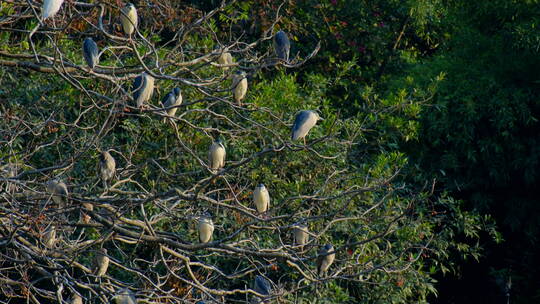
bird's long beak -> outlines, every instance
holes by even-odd
[[[322,120],[320,121],[325,120],[323,118],[319,116],[318,120]]]

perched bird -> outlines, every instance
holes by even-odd
[[[127,288],[123,288],[119,290],[118,290],[116,294],[113,298],[114,302],[118,304],[137,304],[137,300],[135,296],[132,291]]]
[[[269,193],[267,189],[264,184],[259,184],[255,189],[253,193],[253,200],[257,210],[259,213],[263,213],[267,211],[269,207],[270,202],[270,198]]]
[[[330,244],[326,244],[319,252],[318,255],[319,255],[316,262],[318,275],[321,276],[328,271],[329,267],[331,266],[334,261],[335,257],[334,247]],[[331,252],[334,252],[330,254],[327,254]]]
[[[298,224],[293,226],[294,244],[298,246],[300,246],[300,250],[302,250],[304,245],[308,243],[309,239],[308,227],[307,226],[302,224]]]
[[[208,155],[209,159],[209,164],[210,170],[211,168],[214,173],[219,169],[224,167],[225,165],[226,150],[221,140],[219,139],[211,144]]]
[[[42,239],[43,242],[46,247],[50,249],[54,248],[57,240],[56,237],[56,231],[54,227],[55,226],[50,226],[44,233]]]
[[[42,8],[42,19],[45,20],[45,19],[54,17],[58,12],[60,10],[62,3],[63,5],[64,0],[44,0]]]
[[[218,58],[218,63],[221,65],[230,65],[234,63],[234,60],[232,56],[229,52],[223,52]],[[227,66],[221,67],[225,70],[227,70],[230,68]]]
[[[247,92],[248,86],[248,84],[246,76],[247,76],[245,72],[243,71],[239,71],[234,75],[232,83],[233,83],[233,95],[236,102],[239,103],[243,100]]]
[[[274,37],[274,46],[277,57],[286,62],[290,61],[289,60],[290,46],[290,42],[288,37],[286,33],[280,30],[281,31],[278,31]]]
[[[265,298],[270,296],[272,292],[272,287],[269,281],[262,276],[261,275],[257,275],[254,282],[254,286],[253,290],[258,293],[265,296]]]
[[[99,50],[97,45],[92,38],[88,37],[84,39],[83,46],[83,56],[88,66],[92,69],[99,63]]]
[[[94,263],[95,267],[94,272],[97,277],[101,277],[105,275],[109,266],[110,260],[110,259],[107,254],[107,249],[103,248],[101,248],[99,252],[96,254]]]
[[[177,105],[178,106],[182,104],[183,99],[180,88],[174,88],[173,90],[166,95],[162,101],[163,107],[167,109],[168,108],[169,108],[167,111],[167,115],[171,116],[175,116],[176,113],[178,109]],[[164,117],[163,122],[167,121]]]
[[[15,163],[9,163],[1,167],[0,171],[0,175],[4,178],[8,179],[13,178],[18,175],[18,165]],[[14,183],[7,181],[6,184],[6,191],[16,191],[18,186]]]
[[[316,124],[318,120],[323,120],[317,112],[309,110],[302,110],[297,114],[292,128],[292,132],[291,139],[294,140],[303,139],[305,145],[305,138],[308,133]]]
[[[81,296],[76,293],[74,293],[71,298],[70,303],[73,304],[81,304],[83,303],[82,298]]]
[[[59,180],[49,180],[46,185],[46,188],[49,193],[52,197],[53,201],[57,204],[59,208],[64,208],[66,205],[68,198],[69,193],[66,185],[63,181]]]
[[[205,243],[209,242],[212,237],[212,236],[214,229],[214,225],[209,215],[204,215],[199,218],[198,225],[199,239],[201,243]]]
[[[121,9],[120,19],[122,26],[123,30],[127,35],[131,36],[134,32],[138,25],[138,18],[137,11],[135,7],[132,3],[128,3],[126,6]]]
[[[105,188],[107,188],[107,182],[113,178],[115,174],[116,168],[116,161],[108,151],[102,151],[100,155],[99,166],[99,170],[101,179]]]
[[[153,93],[154,87],[154,78],[150,75],[144,72],[135,78],[133,85],[133,98],[138,108],[141,108],[145,102],[148,102],[151,98]]]

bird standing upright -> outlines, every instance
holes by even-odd
[[[274,37],[274,46],[277,57],[286,62],[290,61],[289,60],[290,46],[290,41],[286,33],[282,30],[278,31]]]
[[[148,102],[151,98],[153,93],[154,87],[154,78],[150,75],[143,71],[140,75],[135,78],[133,85],[133,98],[137,107],[141,108],[145,102]]]
[[[99,50],[97,45],[92,38],[88,37],[84,40],[83,45],[83,56],[86,62],[90,69],[94,69],[95,67],[99,62]]]
[[[56,231],[55,227],[51,225],[44,233],[43,236],[43,240],[42,240],[44,244],[47,248],[52,249],[55,247],[56,241]]]
[[[270,202],[270,198],[269,193],[267,189],[264,184],[259,184],[255,189],[253,192],[253,200],[255,205],[258,212],[259,213],[263,213],[267,211],[269,207]]]
[[[183,99],[180,88],[174,88],[173,90],[166,95],[162,101],[163,107],[165,108],[167,112],[166,112],[168,116],[175,116],[179,106],[182,104]],[[167,121],[164,117],[163,122]]]
[[[135,296],[132,291],[127,288],[123,288],[119,290],[118,290],[116,294],[113,299],[117,304],[137,304],[137,300]]]
[[[294,140],[303,139],[305,144],[305,138],[308,133],[316,124],[318,120],[323,120],[317,112],[309,110],[301,110],[296,116],[292,129],[291,139]]]
[[[209,242],[212,237],[214,229],[214,225],[209,215],[204,215],[199,218],[198,225],[199,239],[201,243],[205,243]]]
[[[228,52],[223,52],[218,58],[218,63],[221,65],[230,65],[234,63],[234,61],[232,55]],[[229,68],[228,66],[224,66],[222,67],[224,70],[228,70]]]
[[[211,170],[212,168],[212,172],[216,173],[218,169],[223,168],[225,165],[226,150],[221,140],[219,139],[211,144],[208,155],[209,159],[209,166]]]
[[[45,19],[54,17],[58,12],[60,10],[62,3],[63,5],[64,0],[44,0],[42,8],[42,19],[45,20]]]
[[[94,272],[97,277],[101,277],[105,275],[108,269],[110,261],[110,259],[107,254],[107,249],[103,248],[101,248],[99,252],[96,254],[95,259],[95,267]]]
[[[108,188],[107,186],[107,182],[110,181],[114,177],[116,169],[116,161],[108,151],[102,151],[100,155],[99,166],[100,176],[104,186],[104,188]]]
[[[303,250],[303,246],[308,243],[309,239],[308,227],[302,224],[298,224],[293,226],[293,230],[294,240],[295,245],[299,246],[300,250]]]
[[[257,275],[254,282],[254,286],[253,290],[258,293],[262,295],[266,298],[270,296],[272,292],[272,287],[269,281],[262,276],[261,275]]]
[[[131,37],[131,36],[135,31],[138,25],[138,18],[137,11],[135,7],[132,3],[128,3],[126,6],[121,9],[120,18],[120,19],[122,26],[124,32]]]
[[[318,275],[322,277],[324,273],[326,273],[334,261],[335,257],[334,247],[330,244],[327,244],[319,251],[318,255],[319,255],[316,262]]]
[[[233,95],[236,102],[239,103],[244,99],[247,92],[248,87],[247,76],[245,72],[241,71],[236,73],[235,74],[232,81],[233,87]]]
[[[63,181],[59,180],[49,180],[46,185],[46,188],[49,193],[52,197],[53,201],[55,202],[60,209],[65,208],[68,200],[68,197],[69,193],[66,185]]]

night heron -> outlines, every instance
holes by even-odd
[[[208,158],[209,156],[209,166],[211,170],[212,168],[212,172],[216,173],[219,169],[224,167],[225,165],[226,150],[221,140],[219,139],[215,142],[213,142],[209,149]]]
[[[316,124],[318,120],[323,120],[317,112],[309,110],[302,110],[297,114],[292,128],[292,132],[291,139],[294,140],[303,139],[305,144],[305,138],[308,133]]]
[[[44,0],[42,8],[42,19],[52,18],[53,17],[57,14],[60,9],[62,4],[63,4],[64,0]]]
[[[277,57],[286,62],[290,61],[289,60],[290,46],[290,42],[288,37],[286,33],[285,32],[280,30],[275,34],[274,39],[274,46]]]
[[[64,208],[66,205],[68,198],[69,193],[66,185],[63,181],[52,179],[54,180],[49,180],[46,185],[46,188],[49,193],[52,197],[53,201],[58,205],[58,208]]]
[[[325,274],[334,261],[335,257],[334,247],[330,244],[327,244],[319,251],[318,256],[316,263],[317,267],[317,272],[319,276],[323,276],[324,272]]]
[[[233,77],[233,95],[236,102],[239,103],[243,100],[247,92],[248,87],[247,76],[245,72],[243,71],[238,71]]]
[[[134,32],[137,27],[138,23],[138,18],[137,11],[135,7],[132,3],[128,3],[126,6],[121,9],[120,19],[122,26],[123,30],[127,35],[131,36]]]
[[[14,178],[18,173],[18,165],[15,163],[9,163],[3,166],[2,166],[0,170],[0,174],[3,178],[10,179]],[[13,191],[17,190],[17,185],[8,181],[6,183],[6,191]]]
[[[81,296],[76,293],[74,293],[71,298],[70,303],[73,304],[81,304],[83,303],[82,298]]]
[[[104,186],[104,188],[107,188],[107,182],[111,180],[114,176],[116,171],[116,161],[108,151],[102,151],[100,155],[99,164],[99,166],[100,176]]]
[[[253,290],[258,293],[262,295],[266,298],[270,296],[272,292],[272,287],[269,281],[262,276],[261,275],[257,275],[254,282],[254,286]]]
[[[55,230],[54,226],[50,226],[44,233],[42,239],[43,242],[46,247],[50,249],[54,248],[54,247],[56,243],[56,228]]]
[[[154,87],[154,78],[150,75],[144,72],[135,78],[133,85],[133,98],[138,108],[141,108],[145,102],[148,102],[151,98],[153,93]]]
[[[255,205],[258,212],[259,213],[263,213],[267,211],[269,207],[270,202],[270,198],[269,193],[267,189],[264,184],[259,184],[255,189],[253,192],[253,200]]]
[[[183,99],[180,88],[175,88],[165,96],[162,101],[163,107],[168,110],[166,110],[166,114],[169,116],[175,116],[179,106],[182,104]],[[163,122],[167,121],[164,117]]]
[[[212,237],[212,236],[214,229],[214,225],[209,215],[204,215],[200,217],[198,221],[198,225],[199,239],[201,243],[205,243],[209,242]]]
[[[83,56],[88,66],[92,69],[99,63],[99,50],[97,45],[92,38],[88,37],[84,40],[83,45]]]
[[[234,62],[234,60],[232,56],[229,52],[223,52],[218,58],[218,63],[221,65],[232,65]],[[228,70],[229,68],[229,66],[224,66],[222,67],[224,70]]]
[[[101,277],[105,275],[108,269],[110,261],[110,259],[107,254],[107,249],[103,248],[101,248],[97,254],[96,254],[94,263],[95,267],[94,272],[97,277]]]
[[[298,246],[299,246],[300,250],[302,250],[304,245],[308,243],[309,239],[309,235],[308,228],[306,225],[302,224],[298,224],[293,226],[294,244]]]
[[[118,290],[116,294],[113,298],[114,302],[117,304],[137,304],[137,300],[135,296],[132,291],[127,288],[123,288],[119,290]]]

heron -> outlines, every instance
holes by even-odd
[[[166,109],[168,109],[166,113],[169,116],[175,116],[179,106],[182,104],[183,99],[180,88],[175,88],[165,96],[162,101],[163,107]],[[163,122],[167,121],[164,117]]]
[[[133,98],[135,101],[137,108],[141,108],[145,102],[148,102],[151,98],[153,93],[154,87],[154,78],[150,75],[143,71],[140,75],[135,78],[133,85]]]
[[[116,170],[116,162],[114,158],[112,156],[109,151],[102,151],[100,155],[99,166],[99,170],[101,179],[105,188],[107,188],[107,182],[113,178],[115,174]]]
[[[259,213],[263,213],[267,211],[269,207],[270,202],[270,198],[269,193],[267,189],[264,184],[259,184],[255,189],[253,192],[253,200],[255,205],[258,212]]]
[[[209,215],[204,215],[199,218],[198,225],[199,239],[201,243],[205,243],[209,242],[212,237],[212,236],[214,229],[214,225]]]
[[[333,245],[329,244],[327,244],[319,251],[318,256],[316,263],[317,267],[317,272],[319,276],[323,276],[324,272],[325,274],[334,261],[335,257],[335,253]]]
[[[123,288],[119,290],[118,290],[116,294],[113,298],[114,301],[118,304],[137,304],[137,300],[135,296],[132,291],[127,288]]]
[[[266,298],[270,296],[272,292],[272,287],[269,281],[262,276],[261,275],[257,275],[254,282],[254,286],[253,290],[258,293],[262,295]]]
[[[49,193],[52,197],[53,201],[57,204],[59,208],[64,208],[67,202],[69,193],[66,185],[63,181],[54,179],[53,180],[49,180],[46,185],[46,188]]]
[[[74,293],[71,298],[70,303],[73,304],[81,304],[83,303],[82,298],[79,294],[75,293]]]
[[[58,12],[63,4],[64,0],[44,0],[42,8],[42,19],[45,20],[45,19],[54,17]]]
[[[223,52],[218,58],[218,63],[221,65],[232,65],[234,62],[234,60],[232,56],[229,52]],[[229,68],[229,66],[224,66],[222,67],[224,70],[228,70]]]
[[[286,33],[282,30],[278,31],[274,37],[274,46],[277,57],[282,60],[286,62],[290,61],[289,60],[290,46],[290,42],[288,37]]]
[[[97,277],[101,277],[105,275],[108,269],[110,261],[110,259],[107,254],[107,249],[105,248],[101,248],[99,252],[96,254],[94,263],[95,267],[94,272]]]
[[[233,95],[236,102],[239,103],[243,100],[247,92],[248,87],[247,76],[245,72],[244,71],[240,71],[236,73],[235,74],[232,81],[233,85]]]
[[[306,225],[302,224],[298,224],[293,226],[294,244],[298,246],[300,246],[300,250],[302,250],[304,245],[308,243],[309,239],[309,235],[308,228]]]
[[[138,25],[138,18],[137,11],[135,7],[132,3],[128,3],[126,6],[121,9],[120,19],[124,33],[131,37]]]
[[[291,140],[295,140],[302,139],[304,140],[304,146],[306,143],[305,138],[308,133],[316,124],[318,120],[323,120],[316,111],[308,110],[302,110],[296,115],[292,130]]]
[[[213,142],[209,149],[208,158],[209,156],[209,164],[210,170],[211,168],[214,173],[216,173],[218,169],[225,167],[225,163],[226,151],[222,141],[219,138],[217,141]]]
[[[56,231],[54,227],[55,226],[51,226],[44,232],[43,237],[43,242],[46,247],[50,249],[54,248],[54,247],[56,243]]]
[[[99,62],[99,50],[97,45],[91,37],[86,37],[83,43],[83,56],[87,64],[90,68],[90,69],[94,69],[95,67]]]

